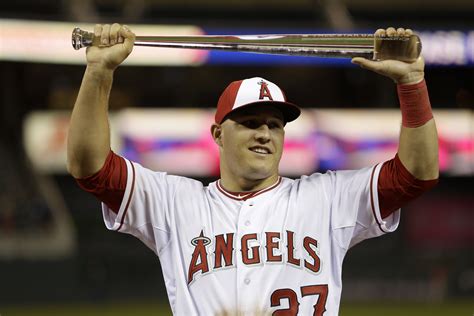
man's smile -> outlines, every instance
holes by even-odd
[[[254,152],[259,154],[263,154],[266,155],[271,154],[271,150],[268,148],[264,146],[252,146],[254,147],[250,147],[249,149]]]

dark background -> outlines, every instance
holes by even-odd
[[[345,260],[343,300],[365,300],[376,298],[394,300],[428,300],[439,301],[457,298],[472,298],[474,294],[473,219],[473,176],[455,177],[442,174],[437,187],[403,210],[400,228],[395,233],[367,241],[351,250]],[[129,1],[83,1],[90,4],[89,12],[74,7],[80,1],[21,1],[0,3],[0,18],[18,18],[62,21],[173,24],[191,24],[212,28],[283,27],[343,30],[355,28],[372,29],[388,26],[408,26],[415,29],[473,29],[474,4],[470,1],[441,2],[391,1],[381,4],[376,1],[354,1],[347,5],[342,1],[280,1],[262,4],[259,0],[223,3],[209,0],[198,3],[183,1],[140,1],[126,9]],[[159,262],[156,256],[135,238],[107,231],[104,227],[98,201],[79,189],[71,177],[63,174],[48,175],[63,197],[75,227],[76,249],[73,254],[59,259],[34,259],[0,257],[0,306],[40,302],[97,301],[138,298],[166,298]],[[111,100],[111,110],[127,107],[214,107],[219,95],[228,82],[257,75],[279,83],[285,89],[288,99],[304,108],[396,108],[398,102],[394,85],[390,80],[354,67],[333,67],[288,65],[214,66],[205,65],[197,67],[124,67],[117,70]],[[22,124],[26,115],[33,110],[62,109],[71,111],[85,67],[0,61],[1,104],[0,113],[0,234],[7,235],[12,231],[23,234],[40,229],[47,229],[52,217],[34,179],[22,145]],[[474,67],[427,67],[426,74],[433,109],[473,108],[474,103]],[[11,205],[14,213],[5,211]],[[215,179],[200,179],[206,183]]]

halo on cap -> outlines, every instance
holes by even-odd
[[[220,124],[227,118],[229,114],[251,107],[270,105],[280,110],[283,115],[285,122],[290,122],[298,118],[301,112],[300,108],[294,104],[286,101],[285,93],[275,84],[265,79],[258,77],[235,81],[229,84],[219,98],[215,115],[215,122]]]

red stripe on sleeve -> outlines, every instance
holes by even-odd
[[[420,180],[416,178],[404,167],[397,154],[394,158],[384,163],[381,169],[379,176],[377,190],[378,190],[379,204],[382,218],[386,218],[395,211],[405,205],[433,187],[438,183],[438,179],[430,180]]]
[[[376,168],[374,167],[371,174],[370,183],[370,199],[372,212],[375,219],[379,227],[382,232],[386,232],[383,228],[382,224],[378,219],[375,212],[376,212],[374,204],[373,187],[373,182],[375,171]]]
[[[117,155],[111,150],[109,153],[103,166],[97,173],[82,179],[76,179],[76,181],[83,190],[92,194],[109,207],[113,212],[118,213],[124,195],[127,182],[127,167],[124,158]]]

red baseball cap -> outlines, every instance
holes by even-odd
[[[215,122],[221,124],[229,113],[251,106],[262,106],[269,105],[279,109],[282,113],[286,122],[289,122],[294,120],[300,115],[301,111],[297,105],[287,102],[284,92],[275,84],[265,79],[258,77],[251,78],[237,81],[230,83],[221,95],[218,101],[217,108],[215,115]]]

